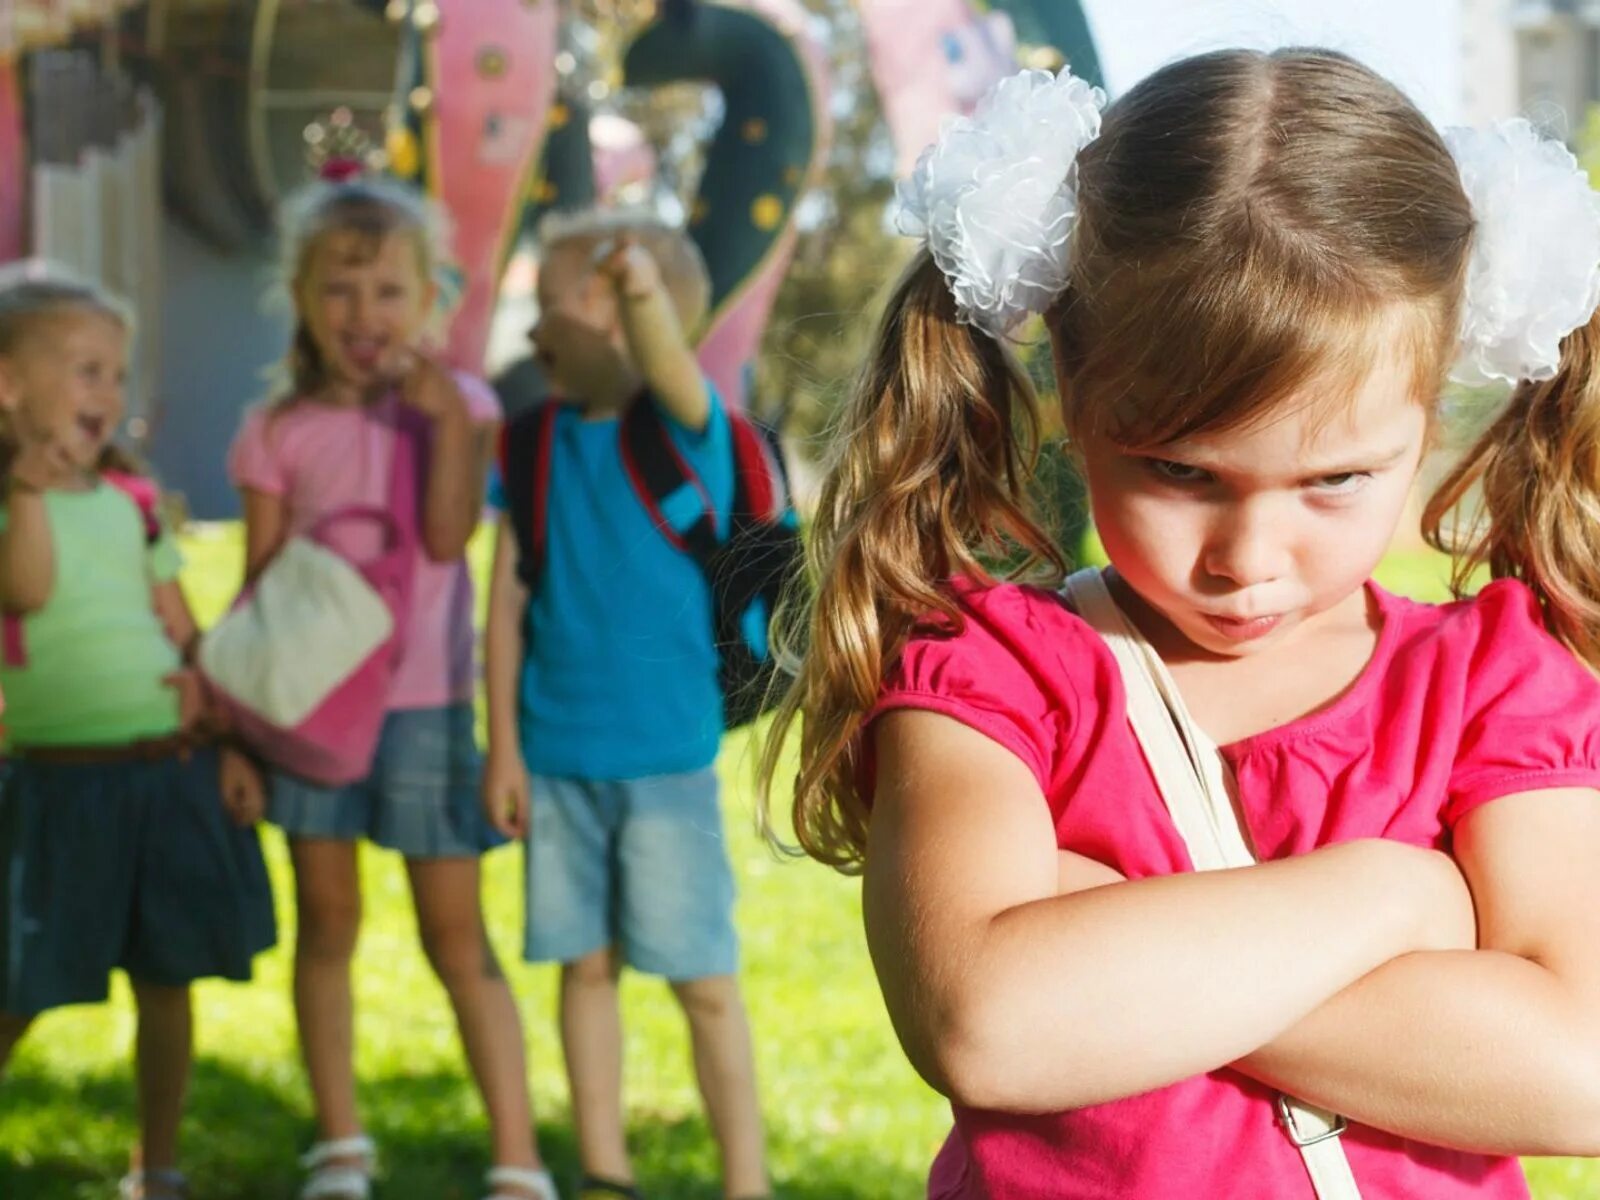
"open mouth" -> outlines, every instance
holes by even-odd
[[[77,427],[85,438],[93,442],[101,441],[108,435],[110,423],[104,415],[80,414],[77,418]]]
[[[386,339],[355,337],[341,338],[341,347],[347,360],[359,369],[366,371],[376,370],[384,359],[387,349]]]

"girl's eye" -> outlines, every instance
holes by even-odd
[[[1212,479],[1210,473],[1200,468],[1177,461],[1151,458],[1145,460],[1150,471],[1161,481],[1177,484],[1195,484],[1208,482]]]
[[[1361,488],[1370,477],[1370,473],[1357,471],[1339,473],[1318,478],[1313,485],[1316,490],[1325,494],[1336,495],[1350,494]]]

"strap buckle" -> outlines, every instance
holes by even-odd
[[[1301,1149],[1340,1137],[1349,1126],[1345,1116],[1325,1112],[1298,1104],[1301,1113],[1313,1119],[1305,1125],[1297,1114],[1297,1103],[1286,1095],[1278,1094],[1275,1105],[1279,1120],[1292,1144]],[[1316,1127],[1325,1124],[1323,1128]]]

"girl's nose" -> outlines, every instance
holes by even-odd
[[[1237,587],[1248,587],[1279,578],[1285,572],[1290,557],[1281,517],[1275,514],[1272,506],[1263,501],[1235,505],[1212,532],[1207,541],[1201,567],[1213,578],[1225,580]]]

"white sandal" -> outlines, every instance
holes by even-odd
[[[299,1162],[310,1173],[299,1194],[301,1200],[369,1200],[372,1180],[377,1171],[376,1149],[371,1139],[364,1135],[314,1143]],[[338,1161],[358,1158],[360,1162]]]
[[[189,1195],[188,1182],[183,1173],[174,1169],[145,1170],[133,1168],[123,1176],[119,1183],[118,1192],[119,1200],[183,1200]]]
[[[486,1180],[493,1192],[486,1200],[560,1200],[559,1194],[548,1170],[508,1166],[493,1167],[487,1174]],[[516,1191],[505,1191],[506,1187],[520,1189]]]

